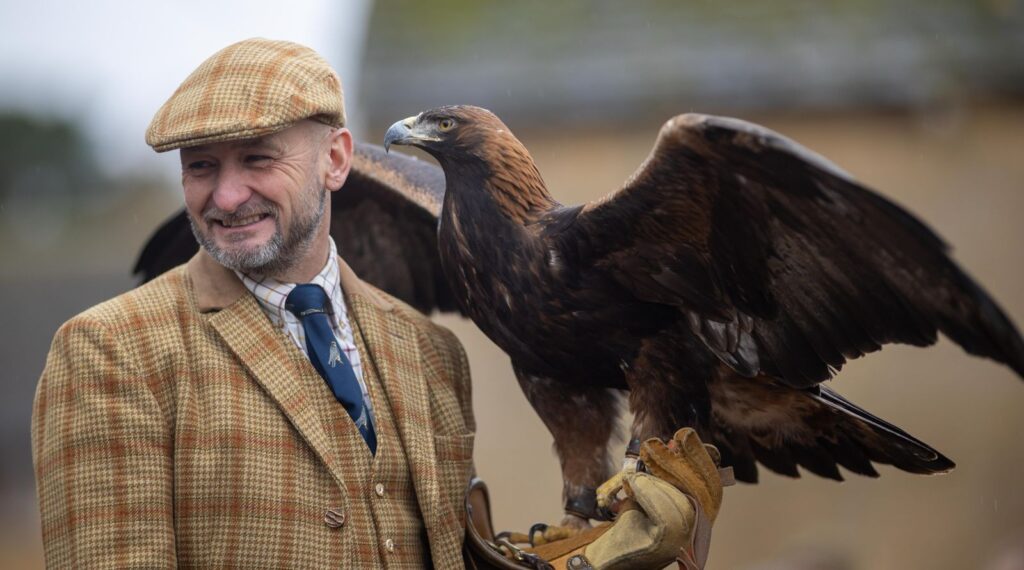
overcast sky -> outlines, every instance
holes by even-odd
[[[19,109],[42,115],[53,114],[81,119],[106,168],[114,172],[141,169],[158,169],[176,177],[177,159],[173,152],[158,156],[145,145],[144,132],[154,113],[189,73],[214,52],[234,42],[254,36],[291,40],[310,46],[323,55],[342,75],[350,117],[357,118],[354,96],[363,40],[372,0],[240,0],[218,1],[181,0],[157,2],[144,0],[32,1],[3,0],[0,4],[0,109]]]

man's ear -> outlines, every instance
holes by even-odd
[[[353,156],[353,140],[350,130],[343,128],[333,129],[328,138],[329,152],[329,160],[328,169],[325,176],[325,185],[328,190],[333,191],[339,190],[344,184],[351,169]]]

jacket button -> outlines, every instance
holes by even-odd
[[[383,497],[385,492],[385,488],[383,484],[381,483],[377,483],[375,487],[375,491],[376,493],[379,497]]]
[[[385,542],[385,546],[386,550],[390,553],[395,551],[395,545],[393,540],[389,538]]]
[[[327,510],[324,516],[324,524],[330,528],[339,528],[345,523],[345,514],[339,511],[331,509],[333,510]]]

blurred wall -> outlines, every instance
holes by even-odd
[[[823,3],[804,0],[734,0],[727,2],[664,0],[581,0],[508,2],[380,0],[372,18],[363,87],[374,105],[367,110],[373,123],[410,115],[413,110],[442,104],[471,103],[493,109],[518,124],[543,125],[632,123],[639,116],[665,116],[694,108],[705,111],[793,109],[820,110],[918,107],[971,98],[1024,94],[1024,5],[1018,0],[843,0]]]

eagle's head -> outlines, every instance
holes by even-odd
[[[524,223],[541,215],[557,203],[551,198],[529,152],[498,117],[486,109],[473,106],[446,106],[432,109],[394,123],[387,131],[384,142],[385,150],[393,144],[415,146],[434,156],[446,173],[446,196],[480,197],[489,195],[496,205],[510,218]]]
[[[394,123],[387,131],[384,142],[385,149],[389,149],[392,144],[415,146],[434,156],[442,164],[486,160],[490,152],[507,152],[510,148],[523,147],[503,122],[490,111],[479,107],[464,105],[455,105],[434,108]]]

